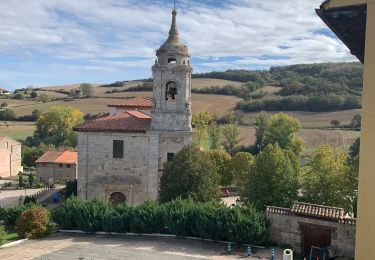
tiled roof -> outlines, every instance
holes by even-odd
[[[115,107],[133,109],[143,109],[147,110],[148,109],[152,109],[152,99],[148,97],[134,97],[136,98],[114,100],[110,103],[106,105],[109,107]]]
[[[126,111],[111,115],[107,115],[84,123],[74,128],[75,131],[82,132],[139,132],[144,133],[150,129],[151,120],[150,116],[138,111]]]
[[[326,206],[313,204],[297,202],[295,202],[292,207],[291,210],[292,213],[298,215],[302,215],[321,218],[339,220],[344,218],[345,214],[344,209],[342,208]]]
[[[77,152],[67,151],[47,151],[46,153],[42,155],[39,159],[36,160],[36,163],[49,163],[68,164],[77,164]]]

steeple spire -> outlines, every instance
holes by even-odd
[[[177,29],[176,20],[177,12],[175,6],[172,12],[172,22],[170,32],[169,30],[169,35],[177,35],[179,34]]]

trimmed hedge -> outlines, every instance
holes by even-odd
[[[66,202],[52,211],[52,219],[64,229],[76,229],[91,232],[102,231],[124,233],[130,232],[135,233],[158,233],[173,234],[179,236],[190,236],[218,240],[226,240],[234,242],[243,243],[261,244],[265,242],[267,237],[265,216],[250,206],[246,206],[230,208],[222,204],[216,203],[198,203],[191,200],[183,200],[179,199],[164,204],[154,201],[147,201],[142,205],[131,207],[124,205],[113,207],[108,203],[96,200],[84,202],[75,197],[70,197]]]

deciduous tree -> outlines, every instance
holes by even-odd
[[[222,127],[222,131],[223,137],[222,144],[224,148],[230,155],[234,155],[236,146],[238,145],[241,140],[239,136],[240,132],[240,128],[239,125],[233,124],[229,124]]]
[[[233,177],[233,173],[231,170],[231,163],[232,157],[225,151],[221,149],[216,149],[214,150],[209,150],[208,153],[210,157],[211,160],[215,163],[217,170],[218,173],[220,177],[220,185],[224,186],[228,186],[232,184],[234,179]]]
[[[232,158],[231,165],[231,170],[233,173],[235,183],[239,186],[243,186],[245,184],[246,180],[249,176],[250,173],[251,175],[251,170],[255,160],[253,155],[249,153],[245,152],[239,152]]]

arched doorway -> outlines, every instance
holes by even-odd
[[[114,206],[118,205],[119,204],[125,203],[126,201],[126,196],[121,192],[115,192],[110,195],[110,203]]]

